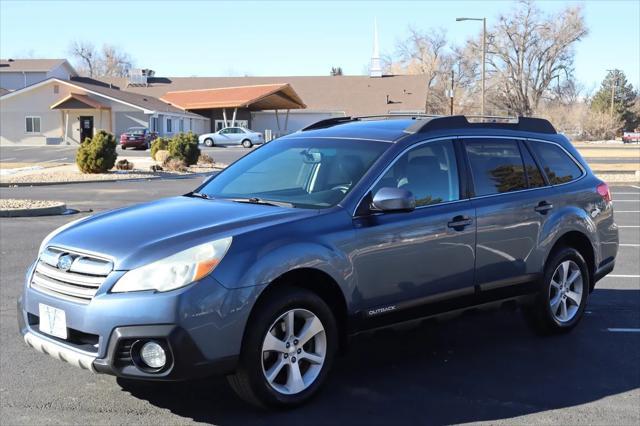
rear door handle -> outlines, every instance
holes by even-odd
[[[470,217],[466,216],[458,215],[460,216],[456,216],[451,220],[453,221],[448,222],[448,227],[457,230],[462,230],[463,228],[472,224],[472,220]]]
[[[545,201],[541,201],[534,209],[535,211],[540,213],[545,214],[550,210],[554,208],[552,204]]]

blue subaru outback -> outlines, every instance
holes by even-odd
[[[86,370],[139,380],[181,380],[213,374],[226,374],[233,389],[245,400],[261,406],[292,406],[310,399],[325,381],[336,354],[352,334],[400,322],[483,306],[518,301],[531,324],[544,333],[566,333],[579,323],[596,282],[613,269],[619,243],[609,188],[593,174],[570,142],[543,119],[521,118],[515,122],[471,123],[463,116],[431,118],[337,118],[324,120],[259,148],[187,194],[85,217],[55,230],[42,243],[36,260],[28,271],[18,308],[19,330],[28,346]]]

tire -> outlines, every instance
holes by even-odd
[[[332,312],[325,302],[313,292],[303,289],[287,286],[275,290],[259,303],[247,324],[237,371],[228,377],[229,384],[240,398],[258,407],[269,407],[290,408],[304,403],[316,394],[325,380],[331,367],[338,343],[337,325]],[[293,311],[294,332],[292,336],[288,332],[287,321]],[[308,342],[300,343],[305,336],[302,332],[306,326],[317,332],[307,334]],[[282,350],[268,350],[269,344],[274,348],[278,347]],[[267,373],[271,374],[272,381],[267,380]],[[300,376],[295,375],[294,371],[300,372]]]
[[[252,147],[253,146],[252,142],[248,139],[246,139],[242,141],[242,146],[247,149]]]
[[[122,145],[121,144],[121,149],[124,150],[126,150],[126,146]]]
[[[526,318],[535,331],[544,335],[565,333],[571,331],[582,319],[587,302],[590,285],[590,281],[587,263],[579,252],[573,248],[567,247],[561,247],[550,255],[547,261],[539,291],[532,305],[525,309]],[[567,274],[563,275],[566,268]]]
[[[204,140],[204,145],[208,147],[213,147],[214,145],[214,141],[210,138],[208,138]]]

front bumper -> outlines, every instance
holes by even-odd
[[[227,374],[235,370],[245,326],[252,306],[260,290],[256,287],[233,290],[226,289],[210,276],[180,290],[164,293],[145,292],[126,294],[111,294],[101,289],[91,302],[85,305],[52,297],[25,285],[24,294],[18,301],[18,320],[20,332],[27,345],[54,358],[93,372],[149,380],[181,380],[216,374]],[[64,310],[67,318],[68,340],[63,340],[41,333],[39,329],[38,306],[41,303]],[[149,340],[159,341],[165,349],[168,359],[166,367],[156,371],[151,371],[140,364],[135,352],[143,342]]]

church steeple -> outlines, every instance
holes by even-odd
[[[378,31],[377,26],[377,18],[374,18],[374,36],[373,51],[371,59],[370,72],[370,77],[382,77],[382,70],[380,57],[379,50]]]

